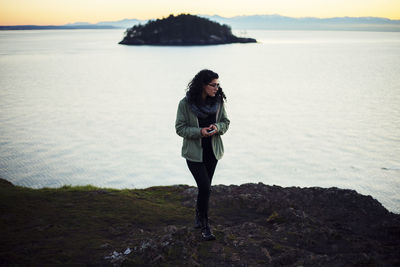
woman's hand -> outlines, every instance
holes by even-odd
[[[212,124],[208,127],[202,128],[201,131],[201,135],[204,137],[208,137],[213,135],[216,134],[218,129],[217,128],[214,124]]]
[[[214,130],[212,134],[210,135],[213,135],[217,133],[218,131],[218,129],[215,124],[212,124],[208,127],[212,130]]]

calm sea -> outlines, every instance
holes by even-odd
[[[261,182],[272,185],[310,187],[315,186],[354,189],[363,194],[371,195],[392,211],[400,213],[400,33],[320,31],[248,31],[246,36],[258,38],[259,43],[212,46],[175,47],[125,46],[116,44],[122,39],[124,30],[42,30],[38,31],[0,31],[0,176],[16,184],[36,188],[92,184],[97,186],[119,188],[142,188],[156,185],[195,184],[180,153],[182,139],[175,134],[174,124],[178,101],[184,96],[187,83],[200,69],[209,68],[220,74],[220,82],[228,98],[226,106],[231,122],[230,130],[224,135],[225,155],[218,165],[213,184],[239,184],[251,182]]]

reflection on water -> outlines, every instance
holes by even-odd
[[[123,35],[123,30],[64,30],[60,31],[0,31],[0,176],[20,185],[35,187],[88,184],[118,188],[176,184],[195,184],[180,154],[181,140],[175,133],[174,122],[178,101],[183,97],[187,82],[202,68],[211,68],[220,74],[220,81],[228,97],[227,110],[232,123],[224,138],[225,156],[218,164],[214,184],[239,184],[249,182],[260,182],[285,186],[313,186],[350,188],[377,198],[390,210],[400,212],[400,95],[400,33],[357,32],[273,31],[248,31],[248,36],[258,38],[258,44],[239,44],[203,47],[130,47],[117,44]]]

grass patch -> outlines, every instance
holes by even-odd
[[[1,237],[0,250],[0,264],[35,265],[49,264],[54,265],[83,265],[92,264],[102,258],[108,247],[122,247],[127,240],[134,242],[136,237],[131,233],[139,229],[151,230],[155,227],[165,226],[171,224],[185,224],[191,220],[191,211],[181,205],[181,189],[177,187],[154,187],[146,189],[122,190],[95,187],[90,185],[84,186],[65,186],[54,189],[49,188],[33,189],[11,185],[4,180],[0,180],[0,233]]]

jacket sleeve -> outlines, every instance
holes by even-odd
[[[189,126],[189,120],[185,104],[182,100],[179,104],[178,108],[177,113],[175,124],[176,133],[180,136],[184,138],[195,139],[201,138],[201,128],[199,127],[195,127]]]
[[[221,111],[221,118],[219,122],[215,123],[216,127],[217,127],[218,133],[219,135],[223,135],[228,129],[229,127],[230,121],[227,116],[226,110],[225,109],[224,104],[222,104]]]

